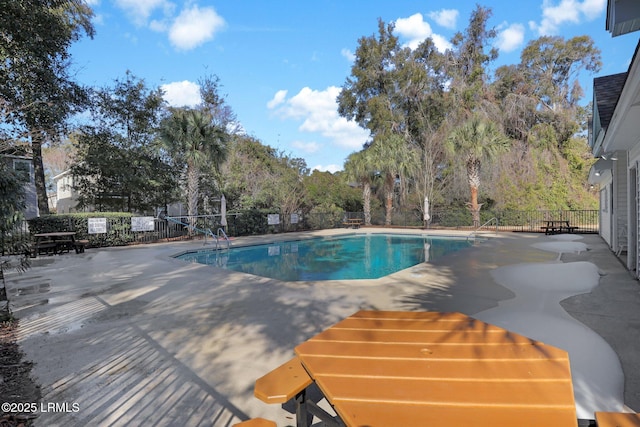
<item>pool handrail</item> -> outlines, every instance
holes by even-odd
[[[208,244],[207,241],[207,237],[210,236],[216,241],[216,248],[217,246],[217,236],[213,234],[212,230],[209,228],[207,228],[204,233],[204,241],[203,246],[205,246]]]
[[[220,238],[220,233],[223,236],[227,243],[227,249],[229,249],[231,244],[230,239],[222,228],[218,228],[216,241],[217,243]]]
[[[490,223],[495,221],[495,232],[497,235],[498,229],[498,219],[495,217],[493,217],[487,221],[483,224],[478,227],[474,230],[467,236],[467,240],[468,240],[473,236],[474,240],[478,232],[482,228]]]

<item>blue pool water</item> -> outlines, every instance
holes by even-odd
[[[346,279],[376,279],[458,250],[468,247],[473,243],[463,239],[437,238],[429,236],[416,236],[385,234],[366,234],[281,242],[253,246],[232,248],[228,250],[203,250],[183,253],[175,257],[186,261],[216,266],[240,272],[287,281],[341,280]]]

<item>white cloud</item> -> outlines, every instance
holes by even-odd
[[[325,166],[321,165],[317,165],[310,169],[312,170],[310,171],[317,170],[321,172],[327,172],[334,173],[338,171],[340,171],[344,168],[340,165],[331,164]]]
[[[198,84],[186,80],[179,82],[174,82],[162,85],[161,88],[164,92],[164,98],[172,107],[195,106],[201,102],[200,89]]]
[[[195,4],[191,8],[183,10],[170,27],[169,32],[169,38],[172,45],[181,50],[190,50],[212,39],[217,31],[223,30],[225,23],[224,19],[216,13],[215,9],[211,7],[200,8]]]
[[[578,24],[583,20],[592,20],[596,18],[605,10],[606,0],[560,0],[559,4],[555,4],[550,0],[544,0],[542,7],[542,19],[539,24],[533,21],[528,22],[531,29],[536,30],[541,35],[554,35],[558,33],[560,26],[566,23]]]
[[[442,9],[442,10],[428,13],[428,16],[432,19],[439,25],[443,27],[451,29],[455,29],[457,19],[459,15],[458,11],[454,9]]]
[[[281,104],[285,101],[286,96],[288,92],[287,90],[279,90],[274,96],[267,104],[268,109],[272,109]]]
[[[174,7],[173,3],[166,0],[115,0],[116,5],[120,8],[124,10],[129,17],[136,25],[141,26],[145,25],[147,21],[154,11],[158,9],[163,10],[165,14],[170,14]]]
[[[589,21],[593,20],[599,17],[601,13],[605,10],[606,4],[606,0],[584,0],[580,6],[582,12]]]
[[[498,33],[496,42],[496,46],[500,51],[505,52],[509,52],[513,51],[523,45],[524,39],[524,35],[525,29],[522,24],[513,24]]]
[[[282,118],[286,119],[303,120],[298,129],[302,132],[317,133],[329,139],[337,146],[354,150],[360,150],[368,138],[369,132],[361,128],[354,121],[348,121],[337,113],[337,103],[336,99],[340,92],[340,87],[331,86],[322,91],[313,90],[307,87],[303,88],[299,93],[288,99],[283,98],[280,90],[270,102],[276,114]]]
[[[315,153],[319,151],[320,147],[319,143],[313,142],[294,141],[292,144],[293,147],[297,149],[306,153]]]
[[[395,21],[395,31],[404,37],[410,39],[409,46],[415,48],[419,43],[433,34],[430,24],[423,20],[423,14],[417,13],[407,18],[400,18]]]
[[[452,44],[443,36],[437,34],[433,34],[431,37],[437,50],[440,52],[445,52],[445,51],[453,48]]]
[[[407,46],[414,50],[422,41],[429,37],[432,38],[437,49],[442,52],[452,47],[450,43],[443,37],[433,33],[430,24],[424,21],[422,14],[417,13],[407,18],[400,18],[395,21],[395,31],[404,38],[408,39]]]
[[[160,32],[164,32],[168,30],[168,24],[166,20],[152,20],[149,24],[149,28],[154,31]]]
[[[350,49],[344,48],[341,51],[341,55],[346,58],[349,62],[351,62],[355,61],[355,55]]]
[[[117,6],[125,12],[129,18],[138,26],[148,26],[151,30],[159,32],[168,32],[169,42],[179,50],[190,50],[214,38],[215,34],[223,29],[226,24],[224,19],[217,13],[213,7],[201,7],[189,1],[186,6],[177,17],[174,16],[176,5],[168,0],[114,0]],[[151,18],[157,11],[161,11],[163,16]]]

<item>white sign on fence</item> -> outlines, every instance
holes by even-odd
[[[291,214],[291,218],[290,220],[291,224],[297,224],[299,221],[299,215],[297,213],[293,213]]]
[[[146,217],[131,217],[131,230],[135,232],[144,231],[155,231],[155,226],[154,217],[150,216]]]
[[[107,232],[107,225],[106,218],[88,218],[88,234],[98,234]]]
[[[278,214],[268,214],[268,225],[276,225],[280,224],[280,215]]]

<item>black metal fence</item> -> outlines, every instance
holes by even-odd
[[[87,239],[90,247],[123,245],[181,239],[190,239],[195,236],[211,238],[222,237],[221,229],[229,236],[240,236],[338,228],[343,227],[344,219],[355,218],[364,219],[363,212],[338,212],[334,213],[312,213],[304,215],[252,214],[229,213],[226,217],[227,225],[222,227],[220,215],[171,217],[153,219],[153,231],[132,231],[132,218],[128,217],[106,216],[106,233],[90,233],[86,225],[87,221],[61,217],[50,223],[50,229],[30,230],[27,221],[0,236],[0,242],[3,251],[17,241],[32,241],[31,233],[46,231],[76,231],[78,239]],[[494,210],[481,211],[481,223],[485,229],[504,231],[541,232],[547,220],[558,220],[569,221],[570,225],[578,227],[577,233],[599,233],[599,218],[597,210],[542,210],[534,211]],[[395,227],[412,227],[419,228],[475,230],[470,213],[467,209],[446,209],[432,211],[429,223],[424,223],[421,212],[415,211],[393,211],[391,225]],[[385,226],[385,213],[381,210],[372,212],[372,226]]]
[[[541,227],[546,225],[546,221],[555,220],[569,221],[570,225],[578,227],[577,233],[599,233],[599,210],[544,210],[528,211],[506,210],[482,210],[480,225],[484,228],[496,229],[500,231],[543,232]],[[391,226],[402,227],[417,227],[437,229],[441,228],[473,230],[479,227],[474,226],[471,214],[468,209],[438,209],[430,212],[430,219],[428,223],[424,222],[422,213],[418,211],[392,211]],[[371,213],[371,225],[380,226],[385,225],[386,216],[382,209]],[[364,218],[363,212],[352,212],[345,214],[345,218]]]
[[[599,233],[599,210],[547,210],[527,211],[505,210],[481,211],[481,224],[495,229],[497,223],[497,230],[502,231],[541,232],[547,221],[554,220],[569,221],[569,225],[578,227],[577,233]],[[448,228],[475,229],[471,216],[467,209],[457,210],[439,210],[432,212],[429,226],[435,228],[441,227]]]

